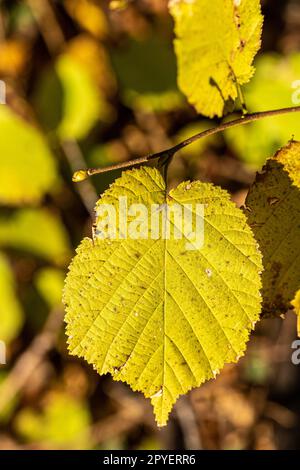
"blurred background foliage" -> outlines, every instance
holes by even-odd
[[[98,197],[119,173],[113,172],[75,186],[71,181],[73,171],[86,166],[104,166],[163,149],[217,123],[196,115],[176,86],[176,62],[172,46],[172,23],[165,0],[23,0],[0,0],[0,78],[6,86],[6,104],[0,104],[0,338],[7,346],[7,365],[0,365],[0,449],[28,448],[147,449],[180,448],[229,449],[283,449],[300,447],[300,369],[291,363],[291,343],[296,338],[295,317],[289,314],[286,320],[263,320],[250,341],[246,356],[236,365],[226,367],[219,377],[179,400],[167,428],[157,431],[149,404],[143,397],[108,377],[100,377],[86,364],[68,355],[62,317],[61,296],[66,269],[80,240],[91,233],[93,206]],[[296,114],[269,119],[231,130],[222,135],[199,141],[178,154],[170,169],[170,185],[190,178],[213,182],[229,190],[238,206],[242,205],[255,173],[269,156],[292,137],[300,139],[300,121]],[[300,79],[300,4],[298,0],[262,0],[265,17],[263,47],[256,60],[256,75],[243,90],[249,112],[292,106],[293,84]]]

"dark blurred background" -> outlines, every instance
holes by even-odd
[[[291,312],[284,319],[266,319],[259,323],[239,364],[226,366],[216,380],[209,382],[177,401],[167,428],[157,429],[149,402],[124,384],[113,382],[110,376],[100,378],[86,363],[68,355],[64,330],[61,297],[65,274],[76,247],[84,236],[91,236],[94,202],[120,172],[108,173],[76,185],[72,181],[72,172],[86,166],[106,166],[163,149],[216,123],[196,115],[176,86],[176,62],[172,48],[173,28],[166,0],[109,1],[77,0],[0,0],[0,137],[0,336],[2,356],[6,356],[6,364],[0,365],[0,449],[77,449],[300,449],[300,367],[292,364],[292,343],[296,338],[296,320]],[[266,159],[293,136],[300,141],[300,124],[298,115],[287,115],[254,123],[196,143],[176,156],[169,172],[171,186],[187,179],[210,181],[227,189],[238,206],[243,204],[250,184]],[[249,112],[291,106],[300,101],[300,25],[300,0],[264,0],[262,5],[265,18],[262,48],[256,60],[256,75],[243,91]]]

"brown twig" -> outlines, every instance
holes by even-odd
[[[69,140],[61,142],[61,146],[72,172],[76,172],[77,169],[85,166],[85,161],[80,148],[76,140]],[[94,213],[94,209],[98,196],[96,191],[94,187],[89,180],[83,182],[83,185],[77,186],[77,190],[82,201],[87,210],[93,218]]]
[[[76,182],[83,181],[88,177],[93,175],[105,173],[111,171],[130,167],[142,164],[154,159],[158,159],[167,163],[178,151],[200,139],[219,133],[231,128],[246,124],[268,117],[277,116],[292,113],[300,112],[300,106],[291,107],[272,110],[245,115],[243,117],[227,122],[221,124],[217,126],[196,134],[170,148],[157,153],[152,154],[141,157],[125,162],[120,163],[102,168],[93,168],[80,170],[73,175],[73,181]]]
[[[202,445],[201,440],[199,429],[195,412],[191,403],[190,398],[186,396],[182,396],[175,405],[175,408],[178,421],[182,430],[183,437],[186,450],[198,450],[202,449]]]
[[[65,42],[65,38],[61,29],[57,22],[57,20],[52,6],[48,0],[40,1],[42,0],[26,0],[27,3],[32,12],[34,18],[39,27],[40,32],[43,38],[50,53],[54,55],[60,51]]]
[[[51,350],[54,345],[62,323],[63,317],[63,313],[61,309],[54,309],[50,314],[42,330],[33,340],[28,348],[18,359],[7,377],[0,387],[0,412],[6,407],[17,394],[21,391],[28,381],[32,374],[41,363],[47,353]]]

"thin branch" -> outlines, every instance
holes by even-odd
[[[62,324],[63,318],[63,313],[61,309],[54,309],[49,315],[42,330],[34,339],[26,351],[19,357],[11,371],[0,387],[0,413],[10,402],[24,387],[26,385],[32,374],[41,363],[46,355],[54,346]]]
[[[88,177],[93,175],[105,173],[111,171],[130,167],[142,164],[154,159],[165,160],[167,163],[178,151],[200,139],[219,133],[231,128],[246,124],[268,117],[277,116],[292,113],[300,112],[300,106],[295,107],[291,107],[272,110],[245,115],[240,118],[224,123],[194,135],[170,148],[160,152],[148,155],[124,162],[102,168],[92,168],[85,170],[80,170],[74,173],[73,178],[73,182],[79,182],[84,180]]]
[[[26,0],[27,4],[31,10],[34,17],[39,27],[42,36],[45,42],[50,53],[53,55],[57,54],[62,48],[65,42],[65,39],[62,31],[58,24],[51,2],[47,0],[42,1],[40,0]]]
[[[65,156],[68,162],[72,172],[76,172],[77,169],[86,166],[85,161],[80,148],[79,144],[74,140],[65,141],[67,140],[61,142],[61,146],[63,150]],[[94,213],[94,208],[98,197],[97,193],[92,183],[88,180],[83,182],[83,185],[77,186],[77,190],[82,201],[87,211],[88,211],[92,217]]]
[[[185,396],[182,396],[175,406],[176,413],[180,426],[182,430],[183,438],[186,450],[202,450],[202,445],[201,438],[197,421],[197,418],[189,397]]]

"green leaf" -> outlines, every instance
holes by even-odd
[[[300,285],[300,165],[300,142],[292,142],[282,149],[272,158],[268,160],[261,173],[257,174],[256,180],[250,190],[246,200],[246,212],[249,223],[259,244],[263,257],[264,271],[262,276],[263,288],[262,292],[263,298],[263,312],[267,315],[278,315],[286,313]]]
[[[77,250],[77,256],[73,259],[66,281],[64,296],[68,340],[70,353],[86,359],[100,374],[111,373],[114,379],[125,381],[135,390],[141,391],[151,399],[158,424],[166,425],[169,413],[178,396],[216,375],[226,362],[235,362],[243,354],[250,331],[259,317],[260,307],[260,285],[261,257],[244,215],[231,201],[227,192],[211,184],[196,182],[183,183],[167,194],[163,179],[157,169],[144,168],[125,172],[121,178],[116,180],[97,203],[96,210],[97,216],[93,239],[85,238]],[[99,224],[103,222],[99,212],[103,204],[113,204],[118,214],[118,196],[127,196],[128,207],[134,203],[144,204],[148,208],[155,203],[160,208],[191,204],[190,211],[197,210],[196,203],[205,205],[204,232],[206,241],[201,249],[195,246],[190,251],[186,247],[186,238],[176,239],[172,230],[170,239],[157,238],[135,239],[128,238],[104,239],[99,238]],[[171,216],[172,223],[177,225],[176,219]]]
[[[260,55],[255,62],[256,73],[250,83],[246,85],[243,90],[248,112],[255,112],[287,107],[292,105],[292,100],[294,93],[297,100],[297,90],[291,86],[296,83],[300,76],[300,53],[295,53],[285,57],[271,53]],[[283,116],[277,116],[251,123],[246,126],[239,126],[234,129],[229,129],[224,133],[227,143],[235,152],[237,156],[254,168],[259,169],[265,162],[267,157],[271,156],[292,138],[300,139],[300,125],[299,116],[293,113]]]
[[[82,139],[89,133],[98,120],[106,121],[111,119],[111,109],[105,100],[96,82],[87,68],[78,60],[70,54],[65,53],[58,58],[53,69],[48,69],[43,73],[34,98],[36,108],[42,122],[45,127],[51,130],[55,130],[61,139]]]
[[[222,116],[226,110],[229,101],[235,101],[238,96],[238,87],[248,82],[254,73],[252,63],[261,43],[262,18],[259,0],[216,0],[212,2],[208,0],[171,0],[168,5],[175,22],[175,47],[178,63],[178,79],[179,87],[199,113],[209,117]]]
[[[7,205],[21,205],[27,203],[38,204],[47,191],[49,193],[58,179],[55,162],[53,157],[42,135],[33,127],[16,115],[6,105],[0,105],[0,129],[1,133],[0,146],[1,161],[0,166],[0,203]]]
[[[154,111],[158,112],[174,110],[182,106],[184,99],[177,87],[176,80],[176,60],[171,47],[158,33],[143,40],[128,40],[122,48],[116,49],[112,49],[111,54],[112,62],[116,72],[117,77],[120,83],[122,101],[125,105],[135,109],[146,111]]]
[[[60,269],[49,267],[45,267],[47,268],[40,269],[35,277],[35,284],[39,292],[44,299],[51,308],[57,307],[61,303],[62,299],[62,295],[64,283],[64,272]]]
[[[8,215],[0,214],[0,246],[7,247],[30,253],[59,265],[63,265],[69,260],[70,254],[70,245],[67,233],[61,221],[57,215],[48,210],[43,208],[39,209],[25,208]]]
[[[14,278],[7,260],[0,252],[0,290],[1,294],[0,307],[0,340],[8,343],[17,336],[23,323],[23,312],[16,295],[16,288]]]
[[[86,403],[75,399],[71,396],[65,393],[53,393],[46,398],[48,398],[41,413],[31,408],[23,408],[17,416],[15,423],[15,427],[18,433],[25,439],[30,442],[35,442],[44,444],[47,448],[50,447],[57,449],[59,447],[71,449],[85,449],[89,448],[89,442],[88,429],[90,422],[90,415]]]

